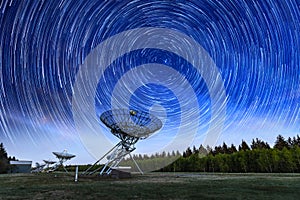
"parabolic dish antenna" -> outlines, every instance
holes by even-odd
[[[45,164],[45,169],[49,169],[50,165],[52,165],[56,163],[56,161],[48,160],[43,160]]]
[[[48,165],[54,164],[57,162],[55,161],[43,160],[45,163],[46,164],[50,164]]]
[[[112,134],[119,138],[121,141],[110,150],[102,157],[94,163],[91,167],[86,170],[83,174],[87,173],[98,163],[107,156],[107,161],[106,163],[100,172],[100,175],[104,174],[110,174],[113,168],[118,166],[125,156],[129,154],[131,158],[134,162],[141,173],[143,173],[133,158],[130,153],[135,150],[134,146],[137,141],[141,139],[145,139],[158,130],[162,127],[162,122],[158,118],[151,114],[146,112],[134,110],[120,109],[115,109],[104,112],[100,117],[100,120],[110,129]],[[101,167],[93,171],[88,174],[92,174],[98,171]]]
[[[110,110],[103,113],[100,117],[101,121],[108,127],[110,128],[112,133],[116,136],[121,139],[125,136],[133,137],[141,139],[145,139],[153,133],[158,130],[162,127],[162,122],[156,117],[148,113],[140,111],[131,110],[129,111],[125,109],[118,109],[114,110]]]
[[[70,160],[70,159],[75,157],[75,155],[67,153],[67,151],[65,150],[62,152],[51,152],[59,159]]]
[[[55,171],[57,169],[61,166],[63,167],[66,172],[68,172],[66,168],[64,167],[63,163],[75,157],[75,155],[68,153],[67,152],[65,149],[63,152],[52,152],[58,159],[58,161],[54,163],[51,164],[55,164],[51,169],[50,167],[49,171]],[[47,162],[45,161],[44,161],[45,163]]]

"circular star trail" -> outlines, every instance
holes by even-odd
[[[300,40],[300,4],[297,0],[244,1],[239,0],[227,1],[213,1],[209,0],[197,1],[81,1],[13,1],[5,0],[0,2],[0,107],[0,140],[13,154],[30,157],[42,148],[68,148],[75,149],[79,152],[88,145],[79,139],[83,136],[78,133],[74,117],[74,96],[91,94],[93,114],[96,118],[113,106],[124,105],[122,95],[132,94],[126,101],[128,109],[138,109],[158,115],[164,123],[162,130],[153,136],[151,146],[161,150],[171,142],[182,127],[189,131],[197,130],[190,144],[200,145],[204,140],[211,125],[222,128],[218,142],[238,143],[243,139],[262,138],[272,143],[276,135],[293,136],[299,133],[300,117]],[[127,31],[137,30],[143,28],[159,28],[182,34],[194,41],[203,49],[217,70],[212,72],[209,66],[200,66],[208,73],[204,75],[195,64],[196,60],[187,60],[183,55],[195,55],[193,47],[182,49],[178,45],[174,47],[181,55],[166,48],[144,48],[134,49],[117,57],[106,66],[101,66],[104,70],[101,77],[97,77],[97,86],[93,94],[85,88],[75,95],[74,89],[81,67],[86,65],[87,58],[104,42]],[[214,83],[220,83],[224,86],[225,101],[212,97],[211,88]],[[213,110],[216,101],[226,112],[224,121],[218,120],[222,114]],[[105,49],[106,55],[117,55],[119,50],[117,46],[113,49]],[[109,140],[114,140],[98,119],[99,125]],[[165,38],[171,43],[181,40],[173,34]],[[152,151],[148,145],[140,148],[143,153]],[[134,91],[130,91],[132,83],[139,85]],[[184,123],[196,113],[196,118],[188,123]],[[157,73],[162,78],[151,82]],[[196,105],[186,109],[191,101]],[[125,41],[118,41],[115,45],[120,45]],[[173,76],[165,76],[169,72]],[[120,92],[122,87],[126,92]]]

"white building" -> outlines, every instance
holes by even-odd
[[[31,171],[31,169],[32,161],[10,161],[10,171],[8,172],[13,173],[30,173]]]

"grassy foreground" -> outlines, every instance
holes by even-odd
[[[300,174],[232,174],[178,173],[150,173],[143,175],[135,175],[129,179],[108,179],[96,180],[79,178],[77,183],[74,182],[74,176],[56,173],[50,174],[18,174],[0,175],[0,199],[286,199],[298,199],[300,195]]]

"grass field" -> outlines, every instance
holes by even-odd
[[[300,193],[300,174],[220,174],[188,173],[151,173],[143,175],[134,175],[129,179],[106,179],[96,180],[79,178],[77,183],[74,182],[74,176],[57,173],[52,173],[48,174],[12,174],[0,175],[0,199],[97,199],[286,199],[299,199]]]

